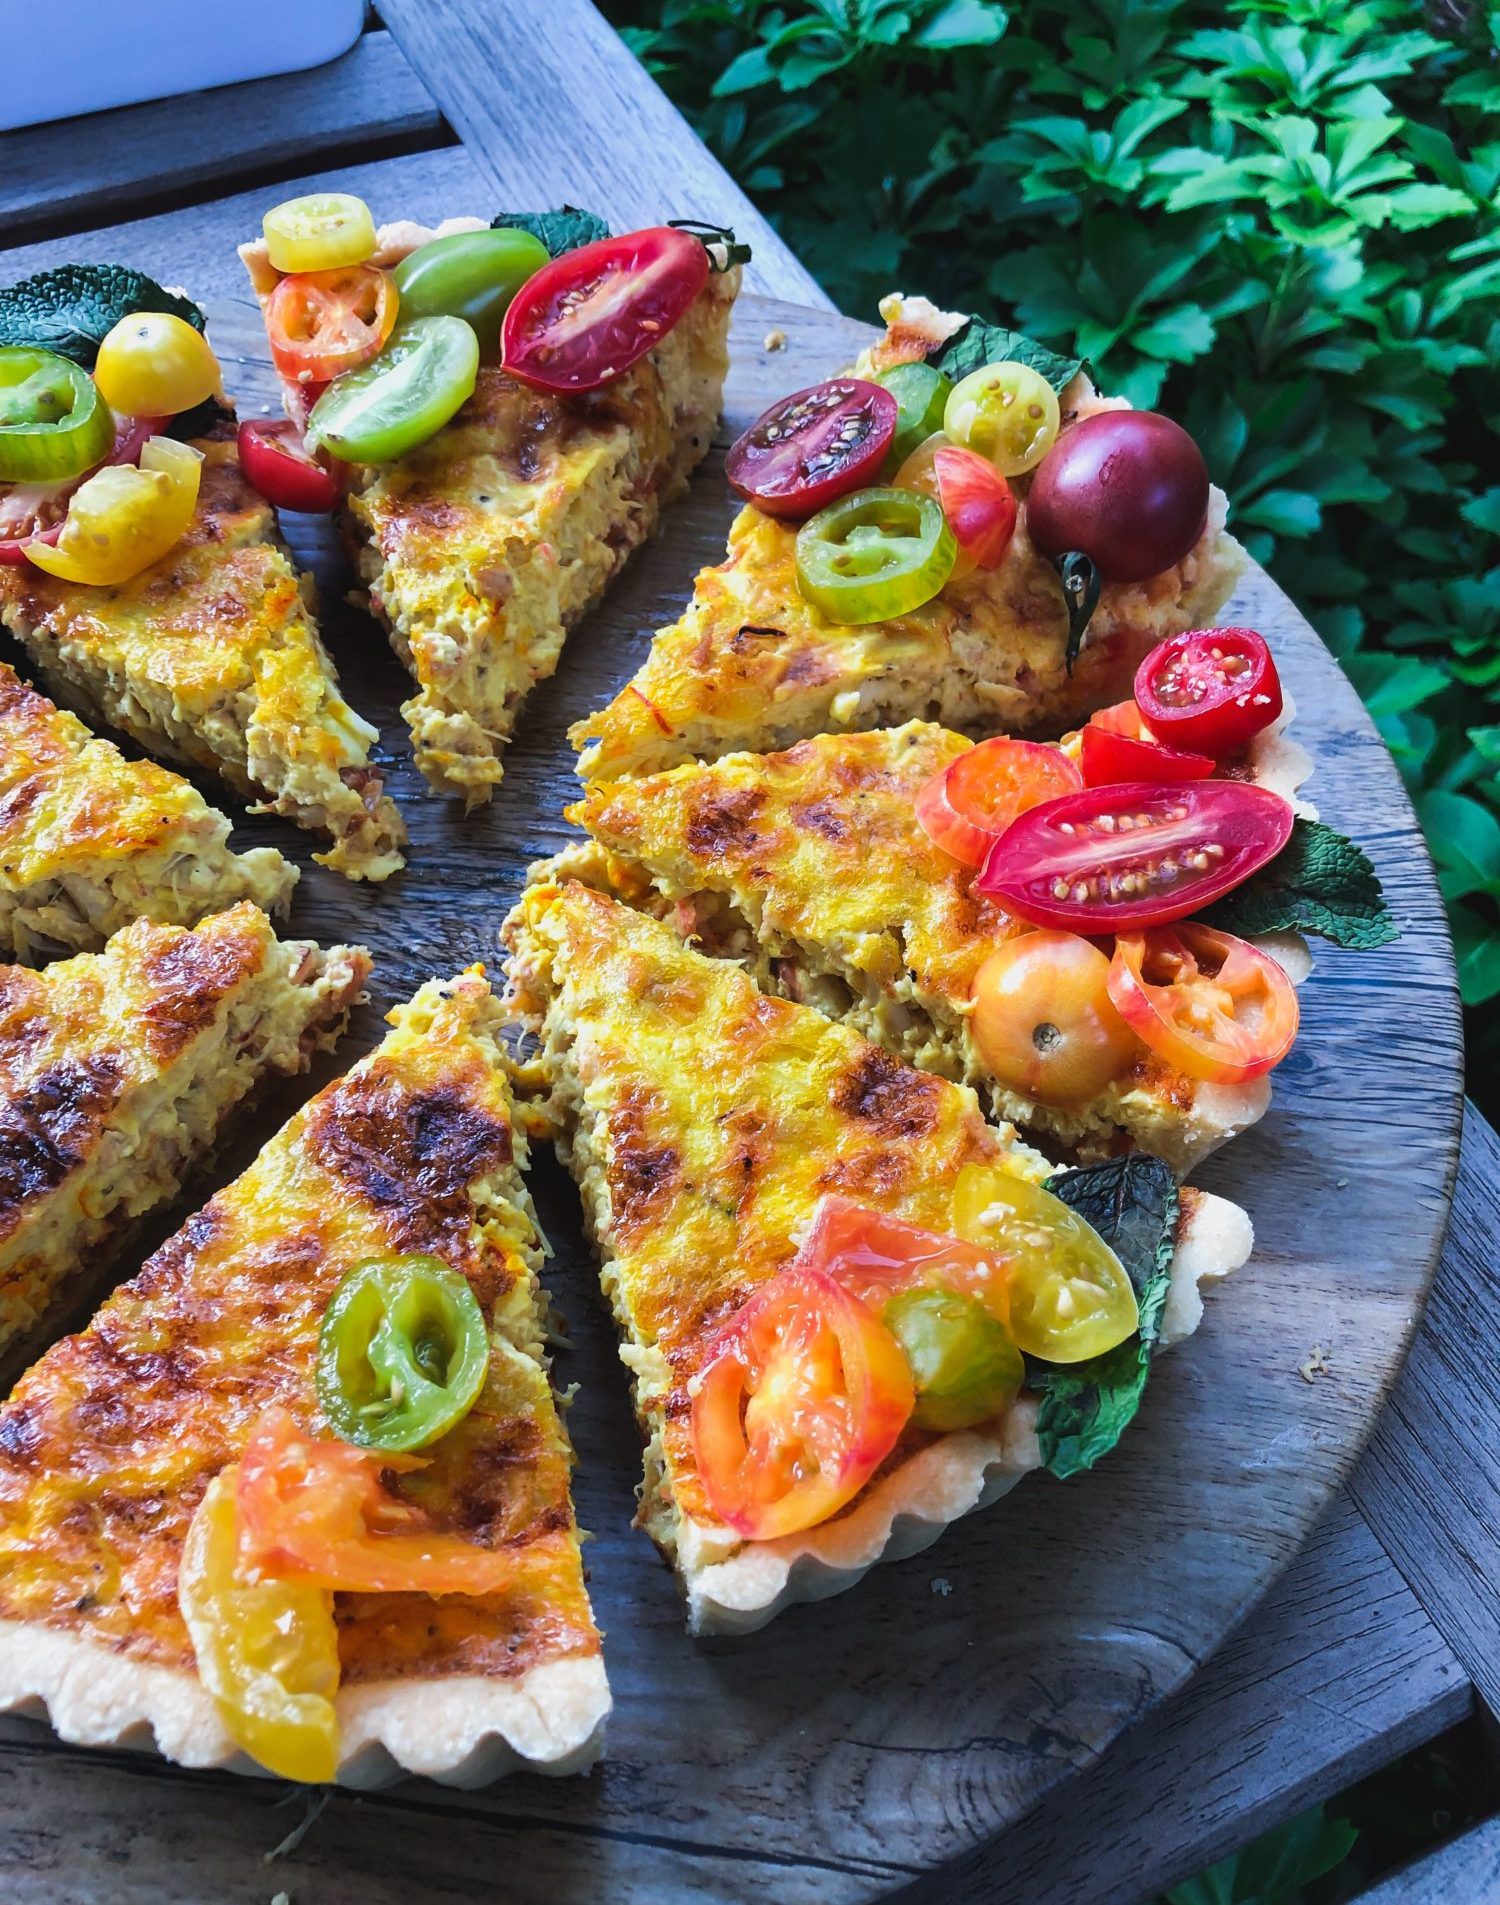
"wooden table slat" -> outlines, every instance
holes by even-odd
[[[321,163],[332,165],[419,145],[442,145],[453,138],[441,113],[388,31],[369,31],[340,59],[313,69],[8,133],[0,144],[0,242],[10,244],[103,222],[125,211],[184,201],[262,175],[275,178]]]
[[[748,288],[799,303],[831,308],[831,300],[587,0],[561,0],[518,6],[511,0],[379,0],[379,11],[506,208],[569,202],[597,209],[619,230],[686,216],[732,226],[754,249]]]
[[[1500,1896],[1500,1817],[1495,1817],[1454,1839],[1426,1857],[1403,1869],[1361,1895],[1356,1905],[1489,1905]]]

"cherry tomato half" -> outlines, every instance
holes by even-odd
[[[1189,920],[1177,926],[1124,934],[1117,940],[1109,974],[1109,992],[1121,1014],[1154,1052],[1190,1077],[1214,1083],[1244,1083],[1272,1069],[1289,1052],[1298,1030],[1299,1008],[1293,984],[1279,963],[1247,941]]]
[[[52,484],[11,484],[0,490],[0,565],[15,566],[27,562],[29,545],[55,546],[62,532],[70,499],[93,472]],[[149,439],[160,434],[165,421],[162,417],[115,417],[115,442],[103,464],[133,465],[138,462],[142,447]]]
[[[257,491],[276,508],[311,514],[327,514],[336,508],[343,494],[343,468],[322,453],[308,451],[298,428],[287,420],[241,422],[238,431],[238,454],[246,476]]]
[[[1087,1104],[1124,1071],[1139,1048],[1110,996],[1110,958],[1087,939],[1073,933],[1043,929],[1004,941],[985,959],[974,978],[969,1026],[983,1063],[1002,1085],[1042,1104],[1067,1107]]]
[[[891,392],[874,383],[848,378],[827,381],[792,394],[772,406],[731,446],[725,465],[727,480],[743,496],[774,517],[804,519],[851,490],[875,480],[897,430],[899,403]]]
[[[1179,784],[1123,783],[1071,793],[1021,815],[992,849],[976,887],[1032,923],[1092,934],[1163,924],[1185,917],[1246,879],[1280,852],[1292,832],[1291,805],[1266,788],[1234,782],[1207,780]]]
[[[1019,507],[1008,483],[985,458],[973,451],[954,446],[939,432],[923,440],[902,463],[893,480],[895,487],[920,491],[937,499],[957,544],[958,555],[953,574],[959,580],[977,568],[994,569],[1003,559],[1014,532]]]
[[[326,382],[375,358],[395,327],[399,299],[391,275],[369,264],[350,267],[288,275],[279,281],[266,306],[266,324],[273,361],[283,376],[301,383]]]
[[[1174,745],[1195,749],[1221,759],[1242,747],[1280,716],[1284,701],[1276,667],[1263,637],[1250,628],[1226,628],[1184,632],[1159,645],[1142,662],[1135,679],[1135,698],[1151,729]]]
[[[1090,557],[1105,582],[1130,583],[1154,576],[1182,561],[1203,532],[1209,499],[1209,476],[1197,444],[1178,424],[1156,413],[1126,410],[1101,412],[1068,427],[1038,466],[1027,500],[1028,529],[1034,545],[1048,557],[1081,550]]]
[[[1210,756],[1162,745],[1151,735],[1133,699],[1095,713],[1081,733],[1080,758],[1084,782],[1090,787],[1130,781],[1180,781],[1206,778],[1214,774],[1216,764]]]
[[[956,860],[977,868],[983,866],[991,847],[1021,813],[1083,786],[1079,770],[1066,754],[1049,745],[996,737],[968,749],[932,776],[916,796],[915,815],[930,839]]]
[[[867,1304],[825,1273],[798,1261],[760,1287],[716,1339],[695,1384],[690,1425],[695,1457],[711,1507],[723,1522],[748,1539],[768,1540],[817,1525],[853,1498],[890,1452],[911,1416],[915,1398],[911,1371],[900,1345]]]
[[[535,387],[566,392],[592,390],[618,377],[658,345],[689,308],[710,277],[708,251],[698,238],[670,227],[657,227],[593,242],[565,254],[534,274],[520,289],[506,311],[501,332],[503,363],[514,376]]]

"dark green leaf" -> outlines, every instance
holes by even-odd
[[[1342,1864],[1358,1839],[1358,1831],[1345,1820],[1328,1820],[1322,1806],[1318,1806],[1260,1835],[1237,1853],[1230,1854],[1193,1879],[1172,1888],[1165,1894],[1167,1905],[1287,1905],[1306,1886]]]
[[[511,228],[523,230],[539,239],[553,258],[610,235],[609,225],[596,214],[566,204],[552,212],[504,212],[492,218],[492,229]]]
[[[1081,551],[1070,551],[1054,559],[1053,565],[1059,575],[1067,608],[1068,630],[1065,651],[1066,672],[1071,677],[1089,623],[1098,603],[1101,585],[1096,566],[1088,555]]]
[[[1115,1251],[1135,1287],[1140,1311],[1139,1333],[1106,1354],[1066,1367],[1032,1364],[1028,1384],[1041,1392],[1036,1430],[1044,1466],[1063,1479],[1086,1471],[1115,1446],[1140,1405],[1169,1287],[1179,1203],[1176,1176],[1162,1160],[1130,1155],[1052,1177],[1046,1187],[1080,1214]]]
[[[1288,930],[1319,935],[1347,948],[1371,950],[1398,938],[1398,929],[1386,905],[1378,877],[1363,850],[1330,826],[1298,817],[1286,847],[1265,869],[1206,909],[1201,916],[1206,924],[1245,937]]]
[[[1080,357],[1063,357],[1019,332],[972,318],[927,361],[954,382],[992,362],[1018,361],[1037,371],[1059,393],[1084,365]]]
[[[103,338],[121,319],[138,311],[163,312],[181,317],[201,331],[206,327],[201,310],[183,295],[169,291],[141,272],[114,265],[69,264],[46,271],[0,292],[0,346],[24,345],[53,351],[92,371]]]
[[[750,244],[737,240],[732,229],[689,219],[675,219],[668,221],[673,228],[685,231],[698,238],[708,252],[713,273],[723,273],[737,265],[749,262],[752,255]]]

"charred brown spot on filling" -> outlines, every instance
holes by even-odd
[[[475,1219],[469,1192],[475,1182],[507,1167],[514,1153],[510,1124],[466,1100],[462,1093],[448,1084],[414,1090],[378,1061],[315,1104],[306,1126],[309,1149],[325,1171],[341,1178],[385,1218],[398,1245],[409,1250],[461,1248]]]
[[[610,1150],[607,1171],[614,1228],[622,1238],[649,1225],[669,1203],[681,1182],[681,1161],[676,1148],[654,1141],[651,1126],[652,1094],[633,1087],[625,1092],[610,1121]]]
[[[262,969],[266,947],[258,935],[248,932],[229,934],[183,933],[146,956],[142,966],[154,994],[141,1010],[147,1047],[154,1057],[170,1061],[213,1024],[220,1005],[244,980]]]
[[[699,795],[687,819],[685,838],[691,852],[709,858],[716,857],[736,848],[744,848],[756,839],[755,820],[764,805],[764,793],[758,788],[717,788],[710,786]]]
[[[836,1108],[869,1125],[876,1134],[889,1138],[915,1138],[930,1132],[936,1124],[939,1081],[915,1071],[883,1051],[872,1048],[862,1053],[851,1070],[845,1075],[834,1097]]]
[[[839,842],[848,837],[849,830],[846,820],[832,803],[825,801],[812,801],[793,806],[791,816],[794,824],[804,831],[814,833],[832,842]]]
[[[28,685],[6,664],[0,662],[0,716],[22,718],[28,721],[44,722],[53,711],[50,703]]]
[[[13,786],[0,800],[0,836],[8,836],[19,832],[33,809],[46,791],[47,784],[41,775],[33,774]]]
[[[0,1455],[17,1464],[28,1462],[43,1443],[43,1431],[34,1408],[27,1404],[13,1404],[0,1414]]]
[[[25,1204],[56,1189],[86,1159],[97,1140],[104,1120],[119,1099],[124,1071],[119,1059],[107,1053],[84,1060],[65,1060],[50,1066],[0,1108],[0,1236],[13,1230]]]
[[[804,648],[790,658],[780,678],[786,684],[808,687],[818,686],[833,681],[842,673],[842,665],[837,656],[825,649]]]

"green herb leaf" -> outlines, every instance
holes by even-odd
[[[1098,603],[1101,585],[1096,566],[1088,555],[1081,551],[1070,551],[1052,560],[1061,582],[1068,612],[1068,630],[1065,652],[1066,673],[1071,677],[1089,623]]]
[[[1287,930],[1316,934],[1349,949],[1372,950],[1400,936],[1371,863],[1361,848],[1330,826],[1298,817],[1283,852],[1251,879],[1207,908],[1201,917],[1206,924],[1246,937]]]
[[[183,295],[168,291],[140,271],[113,265],[69,264],[46,271],[0,292],[0,346],[30,346],[55,352],[92,371],[103,339],[121,319],[139,311],[163,312],[179,316],[201,331],[206,328],[202,311]]]
[[[609,225],[596,214],[566,204],[552,212],[504,212],[492,218],[491,229],[513,228],[523,230],[538,238],[554,258],[610,235]]]
[[[191,441],[212,435],[224,424],[232,425],[236,422],[235,411],[214,397],[209,397],[200,404],[167,420],[162,433],[180,440]]]
[[[672,228],[685,231],[698,238],[708,252],[712,271],[717,275],[726,272],[736,265],[749,262],[752,254],[749,244],[736,239],[733,229],[693,220],[675,219],[667,222]]]
[[[1083,358],[1061,356],[1019,332],[972,318],[927,361],[954,382],[990,363],[1018,361],[1037,371],[1059,393],[1083,366]]]
[[[1159,1159],[1133,1155],[1053,1176],[1045,1187],[1080,1214],[1116,1252],[1136,1291],[1141,1321],[1138,1334],[1105,1354],[1071,1366],[1032,1364],[1028,1385],[1042,1392],[1036,1429],[1044,1466],[1063,1479],[1087,1471],[1115,1445],[1139,1408],[1169,1288],[1179,1206],[1177,1181],[1169,1166]]]

